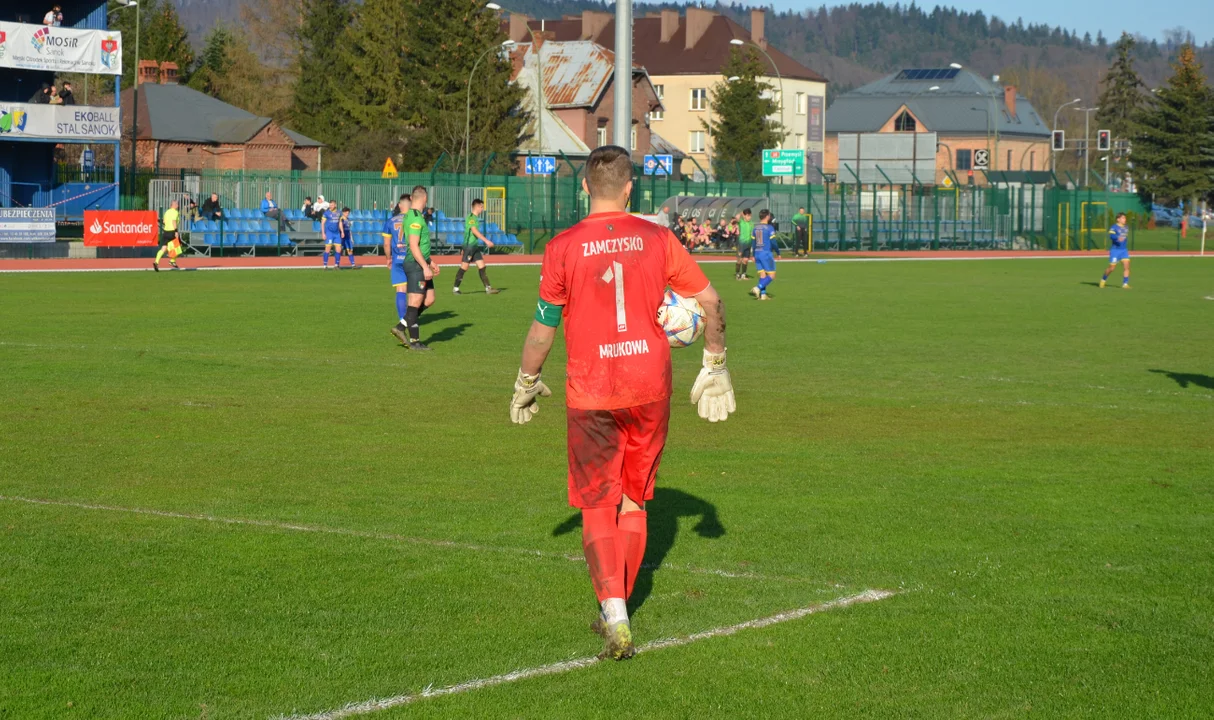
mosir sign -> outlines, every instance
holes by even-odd
[[[158,242],[159,228],[157,214],[153,211],[84,211],[84,245],[89,246],[156,246]]]
[[[122,71],[122,33],[6,22],[0,22],[0,67],[58,72],[120,75]]]

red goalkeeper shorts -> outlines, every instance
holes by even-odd
[[[640,503],[652,499],[655,481],[667,437],[670,412],[670,400],[665,400],[634,407],[615,410],[582,410],[569,408],[567,412],[569,472],[568,491],[570,505],[579,508],[613,507],[619,504],[623,494]]]

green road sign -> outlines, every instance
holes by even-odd
[[[765,149],[762,153],[762,170],[764,176],[793,176],[804,175],[805,153],[799,150]]]

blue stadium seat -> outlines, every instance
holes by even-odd
[[[489,232],[501,232],[501,228],[495,223],[487,223],[485,226],[485,230]]]
[[[447,218],[446,214],[441,210],[436,210],[436,220],[446,220]]]
[[[312,228],[314,232],[321,232],[321,221],[313,221]]]
[[[211,245],[218,245],[218,235],[211,233],[205,233],[202,237],[202,244],[210,246]]]

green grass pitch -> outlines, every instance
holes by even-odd
[[[768,304],[750,300],[724,263],[706,267],[727,300],[729,355],[740,410],[724,425],[701,422],[685,397],[699,362],[699,348],[676,352],[673,427],[651,515],[650,561],[633,621],[638,643],[718,628],[874,588],[898,591],[888,599],[555,675],[416,702],[368,717],[971,717],[1208,717],[1214,704],[1214,281],[1214,265],[1201,259],[1136,259],[1133,291],[1094,288],[1105,261],[1087,260],[784,263]],[[537,267],[490,268],[503,294],[488,298],[471,272],[462,298],[450,295],[451,269],[440,275],[438,306],[422,319],[434,353],[413,355],[390,340],[394,303],[384,270],[0,275],[0,718],[265,718],[322,712],[372,698],[402,695],[594,654],[601,645],[587,628],[596,607],[580,552],[580,531],[564,491],[563,349],[559,344],[546,375],[555,392],[529,427],[510,426],[506,405],[536,293]]]

